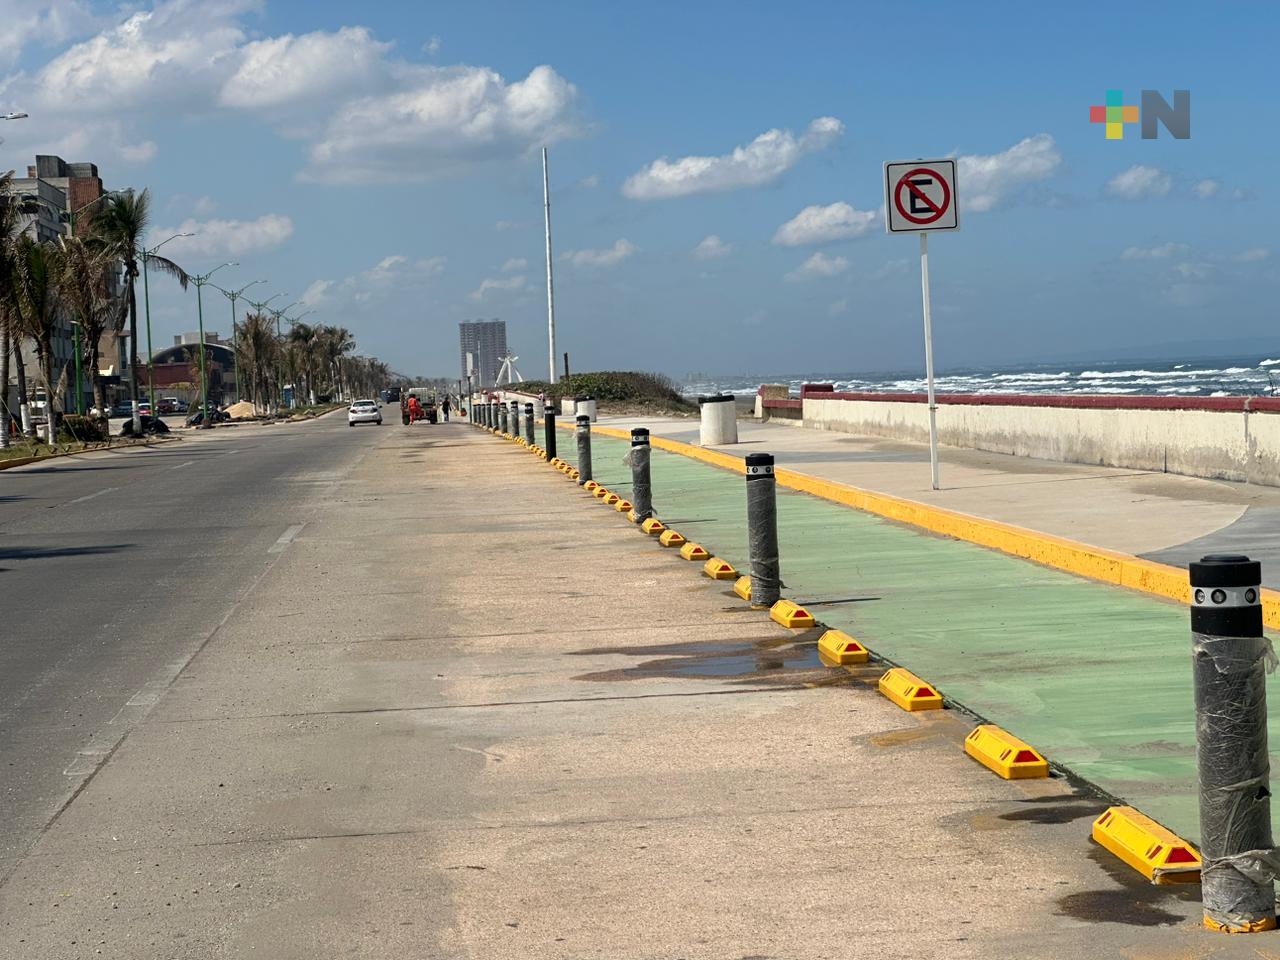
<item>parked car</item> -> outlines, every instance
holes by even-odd
[[[354,400],[348,410],[348,424],[353,427],[358,423],[374,423],[380,426],[383,422],[379,404],[375,401],[370,399]]]
[[[132,418],[132,408],[131,401],[126,401],[118,402],[110,408],[109,418]]]
[[[141,400],[138,405],[140,415],[145,416],[153,416],[154,414],[149,401],[145,400]]]

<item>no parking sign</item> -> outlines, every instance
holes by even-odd
[[[885,164],[886,229],[891,233],[918,233],[928,231],[951,231],[959,229],[955,163],[954,158],[944,160],[889,162]]]

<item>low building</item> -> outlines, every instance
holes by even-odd
[[[148,369],[140,370],[140,382],[149,392],[154,384],[155,396],[176,397],[198,408],[201,398],[199,360],[199,334],[193,332],[174,337],[174,345],[155,352]],[[221,405],[235,400],[235,355],[231,343],[223,340],[214,332],[205,332],[205,360],[208,400],[213,404]]]

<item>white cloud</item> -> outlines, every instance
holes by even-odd
[[[1194,193],[1201,199],[1208,199],[1213,197],[1219,192],[1221,185],[1219,181],[1210,178],[1206,178],[1196,183],[1192,188]]]
[[[1156,167],[1139,164],[1131,167],[1117,175],[1107,182],[1105,189],[1108,194],[1125,200],[1138,200],[1147,197],[1168,195],[1173,185],[1172,176]]]
[[[183,257],[234,257],[279,246],[292,236],[295,227],[289,217],[278,214],[268,214],[251,221],[213,219],[202,221],[189,218],[175,227],[157,228],[154,232],[156,236],[167,236],[172,234],[189,233],[194,236],[174,239],[166,248],[166,253],[181,264]]]
[[[0,0],[0,23],[4,23],[4,29],[0,31],[0,69],[7,70],[13,66],[29,44],[61,45],[73,37],[96,29],[96,20],[88,4],[82,0]]]
[[[500,220],[495,223],[494,229],[498,232],[506,232],[512,229],[515,225],[512,221],[504,220]]]
[[[848,302],[847,298],[842,298],[830,304],[827,309],[828,315],[835,317],[845,314],[848,309]]]
[[[120,144],[119,153],[125,161],[139,164],[148,162],[154,158],[157,152],[157,145],[149,140],[135,144]]]
[[[1255,247],[1243,251],[1233,257],[1236,262],[1260,262],[1269,259],[1270,255],[1270,249],[1262,247]]]
[[[850,263],[846,258],[840,256],[830,257],[821,252],[817,252],[804,261],[799,267],[785,275],[785,279],[792,282],[831,277],[843,273],[849,269]]]
[[[581,250],[567,252],[561,257],[577,267],[607,268],[615,266],[631,256],[638,251],[637,247],[625,239],[619,239],[612,248],[601,250]]]
[[[317,280],[310,284],[299,298],[299,303],[309,307],[316,307],[324,303],[329,299],[328,292],[334,285],[332,280]]]
[[[522,155],[535,148],[581,134],[581,126],[576,116],[577,88],[545,65],[534,68],[524,80],[508,83],[492,69],[472,67],[419,67],[402,69],[398,90],[354,99],[337,106],[323,133],[310,145],[305,180],[345,183],[358,171],[360,182],[369,177],[421,180],[471,167],[478,162]]]
[[[621,191],[632,199],[647,200],[677,197],[758,186],[771,182],[795,165],[803,156],[830,146],[844,131],[844,125],[834,117],[820,117],[811,122],[803,134],[797,138],[790,130],[772,129],[758,136],[749,145],[736,147],[731,153],[717,156],[688,156],[672,161],[664,156],[627,179]]]
[[[217,204],[211,197],[204,195],[195,200],[193,207],[193,212],[198,216],[206,216],[212,213],[216,208]]]
[[[779,227],[772,240],[774,244],[792,247],[850,239],[867,233],[873,228],[879,216],[876,211],[859,211],[846,202],[837,202],[826,206],[814,205],[804,208],[793,218]]]
[[[30,82],[38,109],[82,113],[129,111],[158,103],[191,102],[209,98],[232,68],[244,34],[235,17],[256,5],[250,0],[171,0],[132,14],[103,32],[74,45],[44,66]]]
[[[517,275],[512,277],[502,278],[487,278],[482,281],[478,289],[469,294],[469,298],[477,301],[483,299],[489,291],[516,291],[524,288],[526,280],[526,275]]]
[[[442,42],[440,36],[432,36],[423,46],[423,52],[429,56],[435,57],[439,52],[442,46]]]
[[[718,235],[708,235],[693,249],[693,255],[696,259],[703,260],[719,259],[732,253],[733,245],[724,243]]]
[[[6,108],[30,109],[33,119],[8,135],[7,149],[16,153],[60,151],[71,157],[146,159],[153,150],[140,128],[181,136],[172,123],[162,128],[161,121],[176,114],[189,121],[218,108],[259,113],[276,126],[279,136],[303,141],[307,158],[304,177],[318,182],[353,183],[352,173],[401,180],[420,180],[470,168],[482,161],[519,159],[538,146],[583,133],[576,88],[546,64],[511,82],[485,66],[436,66],[397,58],[390,43],[379,41],[367,27],[352,26],[298,35],[260,36],[250,30],[248,14],[260,12],[264,0],[155,0],[153,4],[122,3],[102,31],[68,48],[35,73],[17,73],[3,80]],[[93,18],[69,15],[88,6],[87,0],[31,0],[38,13],[29,16],[12,0],[0,0],[0,15],[10,6],[45,39],[63,35],[62,22],[98,29]],[[17,50],[29,35],[2,16],[8,34],[0,43],[0,64],[8,42]]]
[[[871,273],[870,278],[876,281],[882,280],[892,276],[900,275],[905,273],[910,265],[910,261],[903,259],[897,259],[886,262]]]
[[[384,57],[393,45],[376,41],[365,27],[343,27],[335,33],[315,32],[296,37],[289,34],[248,43],[239,52],[239,67],[222,86],[219,99],[225,107],[269,109],[306,100],[331,99],[337,92],[345,95],[368,90],[382,81],[388,72]]]
[[[1121,259],[1126,260],[1161,259],[1184,255],[1188,252],[1189,248],[1186,244],[1171,242],[1150,247],[1129,246],[1121,254]]]
[[[1052,136],[1043,133],[1022,140],[1001,153],[986,155],[961,155],[957,157],[957,181],[962,207],[967,212],[984,212],[990,210],[1003,200],[1028,184],[1050,178],[1058,172],[1062,163],[1062,157]]]
[[[508,273],[522,271],[526,270],[528,266],[528,261],[524,258],[513,258],[506,261],[500,268],[501,272]]]
[[[345,278],[340,283],[325,279],[316,280],[308,286],[298,302],[314,307],[337,301],[350,303],[365,304],[394,292],[421,286],[430,278],[443,272],[447,263],[446,257],[429,257],[415,260],[404,254],[392,254],[384,257],[370,268]]]
[[[586,189],[593,189],[599,186],[600,178],[598,174],[592,174],[580,180],[577,185],[581,188]]]
[[[1211,264],[1199,262],[1182,262],[1174,266],[1174,271],[1184,280],[1195,280],[1202,281],[1210,279],[1214,273],[1214,268]]]

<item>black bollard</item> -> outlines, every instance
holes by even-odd
[[[1190,564],[1191,614],[1200,819],[1201,885],[1205,928],[1226,932],[1254,932],[1276,928],[1274,885],[1276,854],[1273,848],[1270,811],[1265,674],[1274,667],[1274,652],[1264,634],[1260,596],[1261,564],[1241,555],[1210,555]]]
[[[508,432],[508,412],[506,406],[501,403],[498,408],[499,418],[499,433],[504,434]]]
[[[525,437],[526,441],[530,447],[534,446],[536,442],[535,434],[534,415],[534,406],[532,402],[528,402],[524,404],[524,413]]]
[[[592,479],[591,444],[590,417],[584,414],[576,416],[577,468],[579,472],[578,484],[582,485]]]
[[[764,453],[753,453],[746,456],[746,478],[748,533],[751,580],[751,606],[769,608],[779,599],[781,586],[777,523],[776,492],[773,455]]]
[[[653,516],[650,462],[651,458],[650,433],[647,428],[632,428],[631,435],[632,505],[638,523]]]
[[[544,446],[548,461],[557,459],[556,432],[556,414],[553,408],[548,404],[544,411]]]
[[[520,434],[520,408],[519,401],[509,401],[510,413],[509,424],[510,422],[510,428],[509,432],[513,438],[518,438]]]

